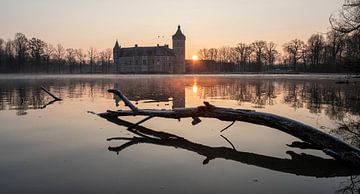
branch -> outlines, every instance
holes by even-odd
[[[40,88],[44,91],[49,95],[54,98],[55,101],[62,101],[62,99],[57,97],[45,88],[46,87],[41,86]]]
[[[231,145],[234,150],[236,150],[235,146],[233,145],[231,141],[224,136],[223,135],[219,135],[224,139]]]
[[[108,90],[109,93],[113,93],[113,94],[118,96],[119,97],[124,101],[125,105],[129,107],[134,113],[137,113],[138,112],[138,108],[129,101],[129,99],[119,90],[112,89]]]
[[[257,112],[249,110],[225,108],[217,107],[207,102],[204,102],[205,106],[201,106],[196,108],[187,108],[168,110],[144,109],[133,109],[137,111],[110,111],[109,112],[97,114],[104,118],[115,118],[121,116],[147,116],[178,119],[183,118],[196,118],[200,117],[209,118],[215,118],[224,121],[241,121],[259,125],[261,125],[277,129],[283,132],[293,136],[305,142],[320,148],[327,154],[339,160],[353,164],[360,164],[360,150],[348,144],[343,141],[332,136],[313,127],[291,119],[268,113]],[[124,100],[128,98],[123,96]],[[121,94],[121,92],[116,92]]]
[[[117,152],[117,154],[130,146],[144,143],[170,147],[179,148],[193,152],[205,157],[203,164],[207,164],[210,160],[219,159],[231,160],[272,170],[298,175],[314,177],[332,177],[356,175],[360,174],[360,170],[358,166],[352,167],[354,166],[349,167],[333,159],[325,159],[315,156],[304,154],[297,154],[288,150],[287,154],[291,156],[291,159],[283,158],[279,158],[246,152],[238,151],[231,148],[221,147],[212,147],[192,142],[184,138],[171,134],[163,132],[158,132],[142,126],[136,126],[136,131],[149,136],[154,136],[154,138],[145,138],[141,137],[127,138],[111,138],[117,140],[129,140],[129,142],[117,147],[109,147],[109,151]],[[109,117],[103,117],[114,124],[115,124],[129,128],[135,124],[117,118]],[[173,138],[165,138],[167,137],[175,137]]]
[[[235,124],[236,121],[233,121],[232,123],[220,131],[221,132],[222,132],[226,130],[231,127],[231,126]]]

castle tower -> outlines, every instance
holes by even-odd
[[[113,50],[113,59],[115,64],[119,65],[120,63],[120,57],[121,47],[118,42],[118,41],[117,39],[114,47]]]
[[[175,54],[175,58],[174,73],[185,73],[185,44],[186,38],[184,34],[182,33],[180,25],[179,24],[177,32],[172,36],[173,46],[173,50]]]

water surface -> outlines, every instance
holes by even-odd
[[[277,114],[304,122],[334,135],[339,135],[335,130],[341,123],[359,119],[360,109],[360,94],[359,83],[353,83],[340,85],[334,83],[344,76],[324,75],[319,76],[309,75],[283,76],[279,75],[207,76],[110,76],[106,75],[86,76],[18,76],[0,75],[0,193],[216,193],[333,193],[345,189],[358,179],[356,171],[345,167],[318,151],[297,149],[285,146],[298,139],[271,128],[246,123],[238,122],[221,134],[220,130],[231,124],[213,119],[203,119],[197,126],[192,126],[191,119],[174,120],[155,118],[142,124],[146,129],[161,131],[185,138],[188,144],[175,145],[164,142],[142,142],[118,148],[129,141],[106,141],[107,138],[118,137],[131,138],[135,135],[128,131],[126,126],[139,121],[144,117],[132,117],[122,118],[122,127],[87,112],[89,111],[99,113],[108,110],[126,109],[121,101],[106,92],[109,88],[119,88],[140,108],[168,109],[200,106],[205,100],[217,106],[250,109]],[[39,86],[44,86],[64,100],[52,103],[53,99],[41,90]],[[217,158],[208,155],[217,152]]]

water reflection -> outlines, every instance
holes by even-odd
[[[126,127],[128,131],[136,135],[137,137],[128,138],[124,137],[109,138],[108,141],[117,140],[124,140],[128,142],[118,147],[109,147],[109,151],[115,152],[118,154],[125,149],[133,145],[140,144],[152,144],[177,148],[179,148],[194,152],[205,157],[203,164],[206,165],[212,160],[217,159],[221,159],[230,160],[273,170],[298,175],[314,177],[332,177],[358,175],[360,171],[357,167],[350,167],[332,159],[325,159],[316,156],[305,154],[297,154],[289,150],[287,154],[291,156],[291,159],[285,159],[262,155],[258,154],[239,151],[233,148],[221,147],[212,147],[192,142],[182,137],[164,132],[159,132],[139,125],[140,122],[135,124],[113,117],[105,117],[109,122],[117,124],[117,125]]]
[[[38,109],[43,107],[52,99],[40,90],[40,85],[44,85],[56,94],[63,98],[81,98],[88,97],[92,100],[97,97],[113,98],[114,97],[106,92],[108,88],[121,88],[130,100],[145,103],[149,103],[166,102],[168,106],[172,101],[172,108],[181,108],[191,103],[191,98],[186,99],[185,93],[186,89],[191,87],[192,95],[203,100],[232,100],[237,101],[240,106],[244,104],[251,104],[253,108],[260,109],[281,104],[286,105],[294,109],[305,108],[311,113],[315,114],[322,113],[326,114],[331,120],[343,120],[346,115],[353,115],[358,116],[360,112],[360,88],[357,84],[349,85],[336,85],[334,80],[304,80],[298,79],[292,80],[245,78],[226,78],[216,77],[184,78],[180,77],[174,78],[167,77],[163,78],[131,78],[109,79],[56,79],[22,80],[0,80],[0,110],[16,110],[18,115],[25,115],[28,109]]]
[[[360,93],[357,85],[336,85],[333,79],[298,79],[226,77],[132,77],[100,77],[94,78],[76,78],[72,77],[31,79],[0,79],[0,109],[2,128],[1,132],[2,174],[3,190],[26,191],[36,193],[32,186],[42,183],[49,188],[67,188],[66,192],[83,185],[91,191],[99,192],[116,188],[129,189],[136,188],[139,179],[150,193],[167,193],[180,190],[187,186],[199,193],[208,191],[208,185],[215,185],[222,191],[231,188],[232,193],[251,191],[256,187],[259,192],[267,191],[281,193],[275,188],[282,188],[285,193],[301,188],[315,192],[319,191],[330,192],[336,189],[340,192],[359,189],[358,175],[360,171],[345,167],[334,160],[325,158],[316,151],[307,151],[303,154],[296,148],[285,147],[286,143],[294,141],[291,137],[259,126],[237,123],[225,133],[237,149],[221,146],[226,142],[218,136],[218,131],[227,125],[211,119],[192,128],[190,122],[165,121],[155,119],[145,125],[149,133],[155,133],[154,129],[168,132],[160,134],[174,137],[178,139],[150,139],[132,138],[124,128],[86,114],[88,110],[97,112],[116,109],[113,104],[114,96],[106,92],[110,88],[121,88],[124,93],[141,108],[169,108],[198,106],[205,100],[219,106],[239,108],[251,108],[266,112],[271,112],[311,123],[320,117],[322,124],[331,121],[342,122],[351,116],[356,122],[360,112],[359,101]],[[119,152],[122,157],[118,158],[106,149],[108,145],[103,139],[114,135],[126,137],[127,142],[111,142],[111,151]],[[53,99],[40,89],[41,84],[65,101],[49,104]],[[145,147],[134,147],[124,152],[122,144],[147,143]],[[171,190],[150,189],[155,185],[170,185]],[[68,182],[69,177],[73,177],[74,186],[59,186],[59,183]],[[344,127],[339,131],[331,131],[338,136],[342,136]],[[310,177],[337,177],[341,178],[317,179]],[[177,180],[187,180],[193,174],[197,177],[186,182]],[[252,178],[260,178],[258,183],[251,182]],[[128,127],[132,122],[123,122],[123,126]],[[350,132],[344,138],[354,138]],[[283,155],[288,149],[294,152],[287,152],[290,157]],[[22,187],[18,187],[18,182],[25,183]],[[119,106],[123,109],[123,103],[118,101]],[[170,148],[181,148],[177,152]],[[340,187],[340,181],[347,179]],[[152,169],[143,174],[144,169]],[[204,169],[201,163],[208,164]],[[226,173],[226,177],[217,175]],[[44,164],[50,168],[43,169]],[[329,127],[335,128],[330,122]],[[133,121],[137,118],[127,118]]]

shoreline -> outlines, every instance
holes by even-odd
[[[260,79],[264,78],[275,79],[332,79],[336,80],[341,79],[359,79],[358,75],[352,74],[354,75],[339,73],[310,73],[288,74],[280,74],[258,73],[243,73],[241,74],[0,74],[0,80],[19,79],[52,79],[50,78],[59,79],[69,78],[72,79],[80,78],[97,79],[105,79],[128,78],[161,78],[174,77],[172,78],[181,77],[187,78],[190,77],[203,77],[236,78],[247,78]]]

